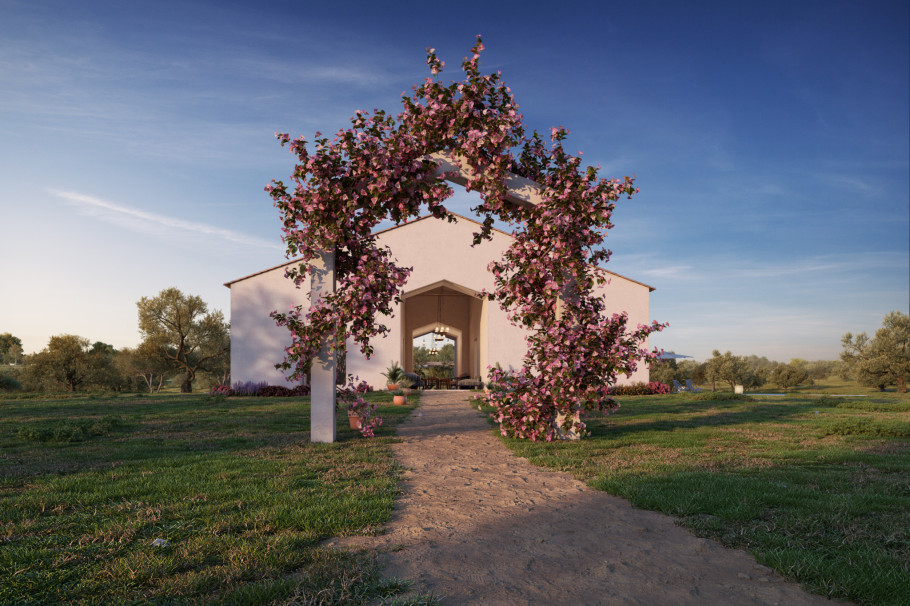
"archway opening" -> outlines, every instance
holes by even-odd
[[[473,291],[457,284],[443,280],[405,294],[402,306],[402,365],[406,371],[419,374],[423,371],[440,378],[479,377],[485,365],[486,347],[480,347],[486,341],[485,302]],[[451,367],[442,359],[451,351]],[[430,354],[435,347],[436,353]]]
[[[456,377],[458,372],[457,347],[457,340],[441,331],[439,332],[433,331],[413,338],[413,358],[414,372],[425,379],[426,385],[439,384],[439,380],[452,379]]]

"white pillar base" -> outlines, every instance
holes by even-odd
[[[337,436],[336,399],[336,364],[335,353],[329,348],[329,342],[324,342],[311,366],[311,422],[310,441],[314,443],[330,443],[336,441]],[[334,251],[323,253],[313,261],[311,268],[311,303],[315,303],[325,294],[334,293],[336,281],[335,264],[335,255]]]

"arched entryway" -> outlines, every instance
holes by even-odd
[[[402,306],[402,333],[401,352],[402,366],[409,372],[414,372],[413,344],[415,338],[431,333],[441,327],[455,343],[456,376],[480,377],[482,368],[486,368],[486,333],[485,300],[472,290],[446,280],[442,280],[404,294]]]

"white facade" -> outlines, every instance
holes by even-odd
[[[413,268],[404,292],[403,304],[394,306],[392,316],[376,318],[391,329],[387,338],[373,340],[374,354],[369,361],[360,354],[358,347],[349,340],[347,351],[347,372],[377,387],[385,384],[381,373],[395,360],[412,371],[412,339],[429,332],[439,323],[447,326],[456,343],[456,374],[486,377],[486,368],[498,363],[504,368],[520,368],[526,348],[524,330],[511,325],[505,312],[494,302],[483,300],[475,294],[483,290],[493,291],[493,278],[487,268],[490,261],[501,258],[511,239],[508,234],[494,230],[492,239],[471,248],[472,234],[480,228],[476,222],[461,217],[456,223],[426,217],[379,233],[378,244],[391,249],[398,265]],[[308,283],[298,290],[285,275],[286,268],[300,261],[294,261],[225,284],[231,289],[231,348],[232,381],[265,381],[274,385],[291,385],[274,366],[282,360],[291,340],[287,328],[277,327],[269,315],[273,311],[287,312],[294,305],[307,303]],[[610,283],[602,287],[607,296],[608,313],[627,311],[630,327],[649,323],[649,293],[654,288],[615,274],[610,274]],[[648,368],[641,368],[629,378],[621,377],[620,382],[648,381]]]

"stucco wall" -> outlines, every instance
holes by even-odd
[[[649,287],[617,275],[608,274],[609,282],[599,287],[597,291],[606,295],[607,307],[607,312],[611,314],[626,311],[628,315],[627,329],[634,331],[638,324],[649,324]],[[643,382],[649,382],[649,371],[646,365],[641,365],[629,378],[621,375],[618,382],[621,384]],[[647,341],[644,348],[649,348]]]
[[[443,280],[475,292],[493,289],[493,277],[486,269],[490,261],[500,257],[509,244],[509,236],[495,231],[492,240],[471,248],[472,234],[479,226],[469,220],[453,223],[427,218],[378,234],[379,244],[389,246],[400,265],[414,267],[404,292],[406,296]],[[231,283],[232,381],[263,380],[273,384],[287,384],[282,373],[274,369],[274,364],[282,360],[284,348],[291,343],[287,330],[276,326],[268,314],[273,310],[288,310],[293,304],[306,302],[308,289],[297,290],[291,281],[284,277],[284,266]],[[459,342],[461,366],[458,373],[474,374],[476,368],[485,376],[487,367],[499,362],[504,368],[519,368],[526,349],[525,331],[511,325],[505,312],[494,302],[476,301],[462,312],[467,330],[463,330]],[[410,329],[422,325],[424,318],[406,319],[401,305],[395,305],[392,317],[380,317],[376,319],[390,328],[388,338],[373,340],[374,357],[367,361],[353,342],[348,342],[347,369],[376,388],[386,384],[381,374],[393,361],[403,362],[404,344],[410,341]],[[610,275],[610,283],[600,288],[607,295],[609,312],[625,310],[629,313],[629,327],[649,323],[649,287],[619,276]],[[629,378],[620,377],[620,382],[648,381],[648,371],[643,367]],[[473,334],[474,325],[480,334]]]
[[[295,288],[293,282],[285,277],[285,267],[280,267],[231,284],[231,383],[249,381],[266,381],[270,384],[292,387],[297,384],[286,381],[284,371],[276,370],[274,365],[283,361],[285,348],[291,344],[290,335],[286,327],[278,327],[269,315],[273,311],[288,311],[295,305],[306,301],[306,290]]]
[[[449,222],[428,218],[382,234],[380,241],[391,248],[401,263],[414,268],[408,282],[407,291],[412,292],[433,284],[442,279],[475,292],[494,289],[493,278],[487,268],[491,260],[500,258],[509,245],[509,237],[497,230],[491,239],[471,248],[474,231],[479,230],[479,225],[469,221]],[[504,366],[519,366],[526,350],[524,330],[512,326],[497,304],[487,301],[482,305],[487,311],[486,333],[488,342],[486,359],[481,355],[477,365],[485,377],[487,366],[498,362]],[[470,330],[464,332],[459,347],[461,360],[470,361],[475,337],[481,339],[480,335],[473,335]],[[472,365],[459,367],[459,374],[472,374]]]

